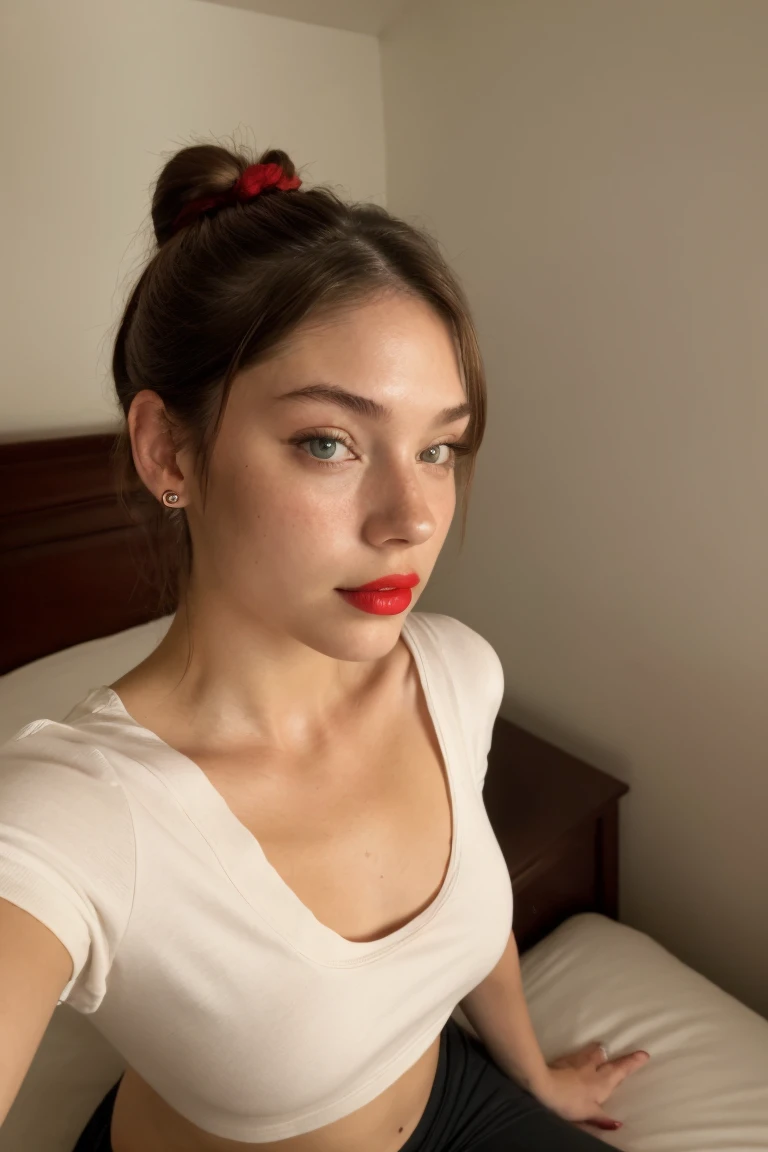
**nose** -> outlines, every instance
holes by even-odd
[[[438,525],[438,518],[428,499],[418,476],[405,464],[400,467],[390,466],[386,476],[378,475],[372,482],[363,497],[366,502],[364,522],[366,541],[377,547],[393,542],[409,545],[424,544],[434,533]]]

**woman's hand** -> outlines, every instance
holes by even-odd
[[[613,1119],[603,1110],[602,1105],[621,1082],[645,1064],[651,1055],[642,1049],[609,1061],[605,1048],[596,1041],[575,1052],[552,1061],[548,1066],[550,1075],[542,1090],[536,1093],[541,1101],[565,1119],[603,1129],[616,1130],[622,1123]]]

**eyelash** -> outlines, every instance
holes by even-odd
[[[292,438],[289,442],[300,448],[303,444],[316,440],[327,440],[339,442],[351,451],[355,451],[346,437],[337,433],[321,429],[313,429],[310,435],[305,434]],[[443,441],[428,446],[424,451],[444,445],[452,449],[449,461],[436,467],[448,469],[455,468],[457,458],[470,452],[471,448],[469,443],[460,441],[452,442]],[[348,461],[324,461],[313,457],[308,453],[303,454],[318,465],[334,468],[344,465]]]

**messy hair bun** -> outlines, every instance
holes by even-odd
[[[154,191],[151,210],[155,236],[160,247],[176,232],[175,223],[185,207],[197,200],[215,197],[227,192],[252,163],[279,165],[287,177],[296,176],[295,166],[286,152],[278,149],[270,149],[264,152],[254,161],[243,151],[232,151],[219,145],[203,144],[186,148],[177,153],[167,162],[158,179]]]
[[[255,159],[243,151],[203,142],[180,150],[162,167],[153,192],[151,212],[158,245],[131,292],[115,338],[112,367],[117,396],[126,418],[136,393],[149,388],[161,398],[177,444],[191,447],[204,491],[208,461],[234,376],[278,350],[306,320],[328,315],[388,292],[407,294],[426,301],[445,322],[453,338],[471,414],[466,436],[470,450],[457,463],[457,481],[464,486],[462,540],[466,524],[467,499],[486,419],[485,377],[475,329],[464,291],[431,235],[373,203],[346,203],[329,186],[302,187],[300,191],[268,187],[251,198],[195,215],[187,226],[175,227],[181,212],[194,201],[225,194],[252,163],[277,164],[290,179],[297,172],[287,152],[270,148]],[[142,485],[135,470],[127,422],[115,450],[121,487],[154,538],[160,587],[158,611],[172,611],[184,592],[192,561],[191,539],[184,509],[166,509]]]

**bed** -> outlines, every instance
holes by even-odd
[[[621,800],[628,788],[622,782],[500,717],[495,726],[485,790],[486,804],[511,874],[515,899],[514,925],[528,1002],[542,1048],[548,1060],[598,1038],[607,1044],[611,1057],[644,1046],[653,1060],[615,1091],[608,1107],[625,1124],[617,1134],[598,1133],[605,1144],[632,1152],[768,1152],[768,1022],[673,956],[647,935],[621,922],[618,856]],[[112,435],[0,444],[0,601],[4,613],[0,667],[0,739],[43,714],[59,719],[91,686],[110,682],[144,657],[160,639],[171,618],[159,616],[146,571],[143,535],[115,497],[110,462]],[[68,1004],[59,1005],[0,1135],[0,1152],[69,1152],[89,1114],[123,1069],[120,1057]]]

